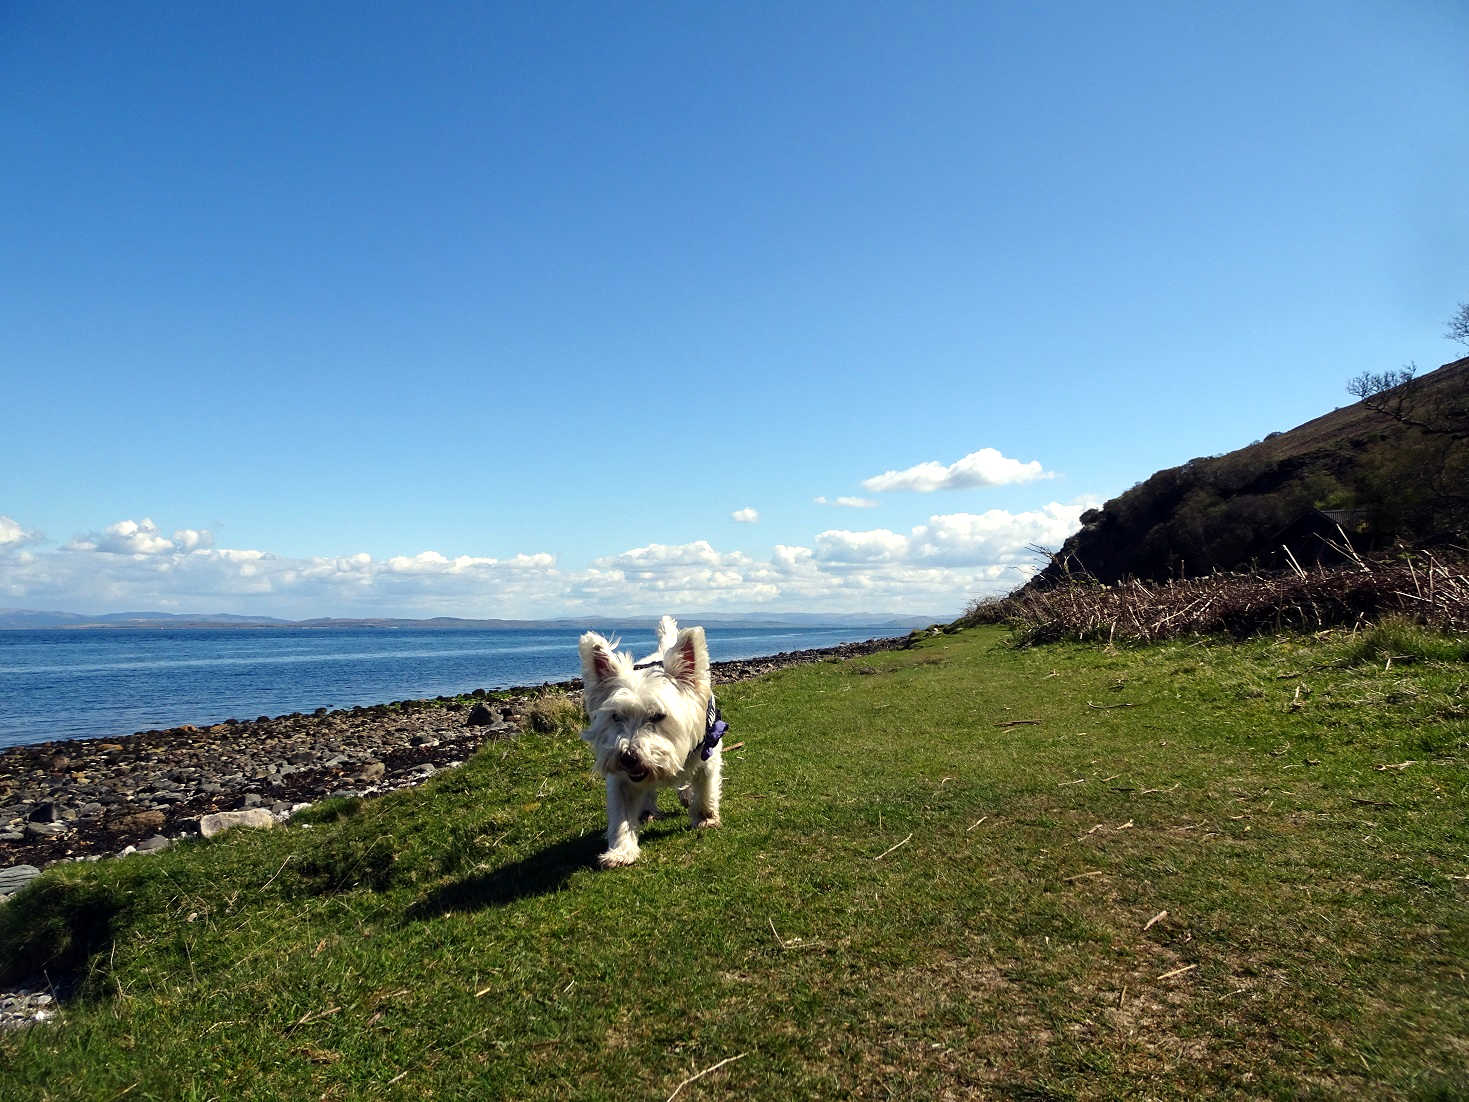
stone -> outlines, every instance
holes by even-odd
[[[62,823],[39,823],[34,822],[26,824],[25,833],[30,836],[38,838],[45,838],[56,837],[66,833],[67,829],[66,825]]]
[[[498,716],[482,703],[477,703],[470,711],[465,721],[465,726],[488,726],[496,722]]]
[[[161,852],[173,845],[172,840],[162,835],[155,835],[137,844],[136,852],[145,853]]]
[[[107,826],[116,833],[127,833],[151,831],[156,833],[164,826],[165,814],[160,810],[145,810],[121,816],[107,822]]]
[[[61,809],[53,802],[43,802],[33,806],[27,818],[30,823],[52,823],[60,821],[62,817]]]
[[[236,806],[238,810],[246,810],[261,807],[264,803],[264,799],[260,793],[256,792],[247,792],[237,801]]]
[[[379,761],[369,761],[363,765],[357,774],[358,779],[369,781],[381,779],[385,774],[385,765]]]
[[[40,875],[40,869],[27,863],[0,869],[0,899],[13,895],[33,879]]]
[[[258,807],[243,810],[219,812],[202,816],[199,822],[199,831],[205,838],[210,838],[226,831],[240,827],[267,829],[276,826],[276,821],[268,809]]]

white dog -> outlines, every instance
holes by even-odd
[[[630,653],[616,650],[618,644],[590,631],[581,637],[579,646],[589,727],[581,734],[594,747],[597,771],[606,779],[607,849],[598,859],[603,868],[630,865],[639,856],[638,825],[656,814],[657,789],[674,785],[689,808],[692,827],[718,827],[722,769],[721,736],[726,728],[713,697],[707,646],[702,626],[679,630],[673,618],[665,615],[658,624],[658,650],[637,665]]]

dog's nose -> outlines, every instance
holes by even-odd
[[[640,760],[637,754],[629,748],[625,748],[619,752],[619,762],[623,769],[628,770],[636,770],[640,764]]]

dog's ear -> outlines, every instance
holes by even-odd
[[[594,710],[606,694],[608,683],[620,673],[613,644],[595,632],[587,632],[581,638],[579,644],[585,698],[588,711]]]
[[[664,673],[683,689],[707,695],[710,687],[710,676],[709,659],[704,631],[702,626],[682,629],[664,656]]]

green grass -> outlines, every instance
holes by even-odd
[[[788,670],[720,691],[732,728],[722,830],[691,833],[679,817],[651,825],[635,867],[598,873],[602,801],[585,746],[569,731],[491,745],[465,766],[407,794],[321,806],[288,830],[231,834],[157,855],[54,870],[0,912],[0,966],[20,945],[82,968],[85,993],[58,1025],[0,1038],[0,1098],[666,1098],[691,1074],[739,1058],[682,1089],[678,1098],[1083,1098],[1216,1096],[1458,1098],[1469,1096],[1469,770],[1468,668],[1460,661],[1367,662],[1346,636],[1106,650],[1072,644],[1013,650],[993,627],[931,640],[914,649]]]

